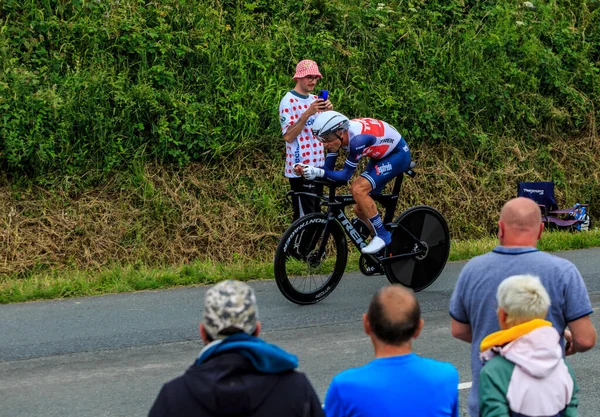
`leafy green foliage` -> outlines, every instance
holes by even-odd
[[[290,78],[297,60],[308,58],[318,61],[325,77],[321,84],[330,90],[335,108],[353,117],[374,116],[390,121],[413,143],[451,144],[469,155],[478,155],[485,164],[497,164],[494,149],[504,136],[516,137],[532,146],[543,146],[548,136],[596,132],[600,98],[600,13],[598,3],[584,0],[536,1],[532,10],[519,1],[417,0],[382,3],[347,0],[265,0],[243,1],[166,0],[150,3],[135,0],[4,0],[0,5],[0,167],[15,174],[43,178],[75,176],[88,172],[109,173],[142,159],[182,165],[245,149],[268,149],[281,139],[276,111],[280,97],[292,86]]]

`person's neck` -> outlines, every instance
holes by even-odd
[[[387,358],[397,356],[407,355],[412,353],[412,347],[410,343],[397,346],[384,344],[374,344],[375,356],[377,359],[382,358]]]
[[[301,95],[306,96],[310,95],[310,91],[303,89],[298,85],[296,85],[296,86],[293,90],[297,93]]]
[[[525,240],[518,240],[500,241],[500,245],[504,247],[537,247],[537,241],[533,241],[524,239]]]

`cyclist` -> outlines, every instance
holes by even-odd
[[[349,119],[341,113],[334,111],[325,111],[317,117],[312,127],[313,135],[321,141],[328,152],[323,169],[303,164],[296,164],[294,168],[297,175],[302,175],[309,180],[321,177],[334,181],[349,181],[361,157],[366,155],[370,160],[365,170],[351,185],[351,192],[356,203],[354,209],[356,215],[372,227],[373,238],[369,244],[361,250],[365,254],[375,254],[391,243],[391,233],[385,229],[376,205],[370,194],[379,194],[390,180],[408,169],[411,161],[410,152],[405,140],[395,128],[384,121],[368,118]],[[340,147],[347,151],[348,155],[342,170],[334,170],[335,164]]]

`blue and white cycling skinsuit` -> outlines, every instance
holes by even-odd
[[[324,169],[324,178],[335,181],[349,181],[356,168],[361,157],[368,156],[370,160],[361,176],[368,180],[372,187],[372,194],[380,194],[386,183],[409,168],[411,159],[409,149],[404,139],[396,129],[384,121],[368,118],[351,119],[348,131],[348,145],[345,149],[348,153],[343,169],[335,172],[334,168],[338,152],[327,152]]]

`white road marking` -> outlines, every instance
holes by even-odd
[[[467,382],[463,383],[459,383],[458,388],[460,390],[466,389],[470,389],[472,386],[472,382]]]

